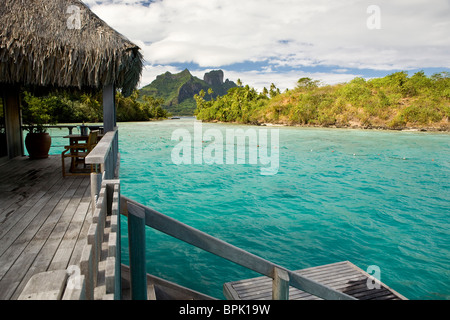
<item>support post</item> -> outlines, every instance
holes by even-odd
[[[24,153],[23,137],[21,125],[20,102],[20,95],[19,88],[15,86],[4,86],[2,91],[4,108],[5,114],[5,120],[6,134],[7,144],[8,158],[12,159],[13,158],[18,156],[22,156]]]
[[[131,290],[131,296],[132,300],[147,300],[147,278],[145,258],[145,213],[144,209],[128,202],[128,227],[130,270],[131,284],[130,282]]]
[[[115,95],[115,86],[112,84],[103,86],[103,121],[104,133],[111,131],[113,131],[116,126],[116,118]]]
[[[275,267],[273,271],[274,275],[273,276],[272,299],[275,300],[289,300],[289,276],[288,272],[279,268]]]

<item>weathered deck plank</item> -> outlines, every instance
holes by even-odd
[[[90,206],[90,176],[62,178],[60,156],[51,156],[47,159],[37,160],[30,160],[24,157],[14,159],[0,166],[0,175],[2,179],[0,185],[0,299],[17,299],[30,278],[37,273],[65,269],[70,265],[79,263],[82,251],[87,235],[87,231],[92,220]]]
[[[13,242],[20,243],[27,243],[35,234],[60,200],[64,195],[64,194],[71,185],[72,181],[67,181],[65,185],[58,183],[51,189],[47,193],[41,202],[39,202],[34,206],[34,210],[23,211],[18,218],[22,217],[11,228],[9,223],[5,222],[1,224],[2,231],[7,230],[3,236],[0,236],[1,241],[0,246],[0,255],[4,253]]]
[[[17,200],[9,206],[2,210],[1,219],[2,227],[0,231],[0,238],[3,238],[5,234],[19,222],[26,223],[33,217],[26,213],[30,212],[33,213],[38,211],[37,208],[40,208],[44,202],[48,201],[48,192],[57,181],[57,177],[50,175],[45,185],[41,185],[37,184],[28,189],[25,193],[20,191],[20,199],[16,198]],[[13,189],[13,194],[18,194]],[[24,215],[28,218],[23,220]]]
[[[84,220],[86,219],[86,214],[90,203],[82,203],[81,200],[90,196],[89,181],[85,178],[80,185],[74,197],[66,210],[68,213],[66,221],[59,221],[59,225],[67,226],[67,228],[61,232],[62,236],[61,241],[49,267],[49,270],[55,270],[67,267],[80,234]],[[86,232],[85,236],[87,236]]]
[[[73,184],[72,186],[74,189],[72,194],[71,187],[66,194],[69,198],[64,199],[63,204],[64,210],[53,211],[51,215],[46,221],[50,220],[49,225],[50,228],[46,228],[47,231],[53,226],[51,232],[46,234],[47,238],[44,245],[43,245],[30,266],[28,271],[23,278],[18,288],[18,289],[23,288],[31,276],[37,272],[56,270],[50,266],[57,264],[58,268],[63,269],[67,268],[67,263],[61,263],[57,258],[56,253],[66,232],[79,200],[77,191],[80,190],[80,184],[76,184],[76,190]],[[37,246],[40,246],[41,242],[38,239]],[[34,245],[33,239],[30,244]]]
[[[342,262],[299,270],[295,272],[332,288],[362,300],[376,299],[391,300],[401,300],[407,299],[384,284],[380,282],[380,289],[369,289],[367,285],[368,274],[353,264],[348,261]],[[224,294],[229,299],[252,300],[267,300],[272,299],[272,279],[265,276],[255,278],[225,283],[224,286]],[[321,299],[308,293],[293,287],[289,287],[289,300],[319,300]]]
[[[0,221],[4,219],[5,210],[14,205],[21,205],[21,202],[26,201],[28,197],[38,190],[35,187],[38,180],[37,178],[52,171],[51,165],[42,162],[38,163],[25,158],[17,158],[13,160],[2,164],[3,166],[0,188]],[[10,213],[11,208],[5,212]]]

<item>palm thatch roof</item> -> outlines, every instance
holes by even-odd
[[[124,95],[129,95],[136,86],[139,81],[143,65],[143,58],[137,46],[109,26],[91,11],[85,4],[77,0],[3,0],[0,9],[0,84],[16,84],[36,86],[67,88],[75,87],[80,88],[100,88],[106,85],[114,84],[117,88],[121,88]]]

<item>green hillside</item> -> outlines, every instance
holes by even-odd
[[[175,115],[193,115],[196,108],[196,104],[194,96],[203,90],[207,93],[210,88],[214,91],[212,95],[206,94],[205,100],[209,100],[218,96],[227,94],[228,90],[237,86],[234,82],[227,80],[223,82],[223,71],[217,70],[206,73],[203,81],[193,75],[186,69],[178,74],[173,74],[169,72],[159,75],[153,82],[139,90],[141,96],[151,96],[164,99],[163,108]]]
[[[211,101],[205,101],[201,96],[197,96],[197,119],[205,121],[216,121],[258,124],[270,123],[274,124],[337,127],[399,129],[411,128],[429,130],[450,130],[450,74],[446,72],[437,73],[429,77],[422,71],[409,76],[407,72],[397,72],[382,78],[376,78],[368,80],[361,78],[356,78],[349,82],[335,85],[320,85],[318,81],[307,78],[299,79],[297,88],[281,93],[274,87],[261,93],[248,86],[243,86],[230,90],[228,94]]]

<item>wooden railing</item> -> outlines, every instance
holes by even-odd
[[[106,133],[86,158],[86,163],[94,166],[94,170],[91,174],[91,204],[93,216],[91,225],[88,234],[87,243],[83,251],[80,266],[85,283],[85,298],[89,300],[98,299],[121,299],[121,260],[119,202],[120,198],[120,181],[116,179],[119,175],[118,128],[114,130]]]
[[[102,138],[96,146],[89,154],[86,158],[86,164],[94,165],[96,173],[105,173],[105,179],[114,179],[118,177],[118,170],[117,166],[119,162],[118,141],[118,130],[116,127],[115,130],[105,133]]]
[[[80,274],[83,282],[82,299],[93,300],[119,300],[121,297],[121,260],[119,203],[120,199],[120,184],[118,180],[104,180],[101,187],[96,203],[91,225],[88,231],[87,241],[82,253],[80,265]]]
[[[192,245],[273,279],[273,299],[289,299],[289,285],[324,299],[337,300],[355,300],[355,298],[314,281],[262,258],[191,227],[121,195],[121,214],[128,215],[128,226],[131,285],[131,295],[133,299],[142,300],[147,298],[145,243],[145,226],[150,227]]]
[[[42,126],[48,131],[48,129],[60,129],[58,130],[53,130],[49,131],[52,138],[52,142],[50,152],[52,154],[56,154],[62,152],[67,144],[67,136],[74,134],[78,134],[82,132],[83,128],[87,129],[86,130],[86,135],[88,135],[89,131],[98,130],[102,133],[103,131],[103,125],[77,124],[59,124],[57,125],[46,125]],[[31,126],[23,125],[21,130],[26,130]]]
[[[80,259],[77,264],[71,265],[66,269],[54,270],[38,273],[32,277],[18,299],[23,300],[37,299],[42,300],[116,300],[121,299],[121,266],[119,202],[120,198],[120,183],[116,180],[106,180],[102,183],[92,219],[82,251]]]
[[[146,243],[145,234],[146,226],[153,228],[166,234],[273,279],[273,299],[289,299],[289,285],[324,299],[339,300],[343,299],[354,300],[354,298],[291,271],[278,265],[191,227],[132,200],[120,195],[120,181],[114,179],[118,177],[119,158],[118,147],[118,132],[117,128],[113,131],[107,132],[102,139],[86,158],[86,163],[95,165],[95,171],[91,175],[91,188],[93,215],[93,222],[89,230],[87,244],[83,253],[81,265],[81,273],[84,278],[86,299],[95,299],[100,264],[106,265],[105,270],[105,283],[104,298],[120,299],[120,225],[119,211],[128,217],[128,226],[130,279],[131,295],[132,299],[147,300],[147,280],[145,247]],[[101,256],[104,234],[107,229],[113,232],[109,234],[108,253],[106,260]],[[106,217],[110,217],[111,228],[105,228]]]
[[[67,128],[69,132],[69,134],[73,134],[73,129],[76,128],[80,128],[85,127],[86,129],[93,130],[100,130],[102,133],[103,129],[103,126],[99,125],[92,125],[86,124],[88,125],[82,124],[79,125],[75,124],[61,124],[59,125],[45,125],[43,126],[45,129],[56,128],[62,129]],[[23,126],[23,129],[27,127],[28,126]]]
[[[46,125],[43,127],[47,129],[52,128],[56,128],[63,129],[67,128],[69,132],[69,134],[72,134],[74,128],[80,127],[80,125]]]
[[[71,124],[67,124],[63,125],[43,125],[44,129],[49,132],[52,138],[50,153],[53,154],[60,153],[64,150],[65,145],[66,147],[68,140],[63,138],[68,135],[73,135],[74,131],[72,130],[79,128],[81,125]],[[22,130],[26,130],[28,131],[30,127],[36,127],[34,126],[22,125]],[[58,130],[53,130],[49,131],[49,129],[60,129]],[[22,136],[26,137],[26,133]],[[78,130],[76,130],[75,133],[78,133]]]
[[[91,196],[92,222],[88,231],[87,242],[83,250],[80,265],[80,279],[78,283],[83,282],[82,290],[74,291],[82,293],[80,299],[94,300],[105,299],[121,300],[121,258],[119,205],[120,197],[120,181],[116,179],[119,174],[118,128],[113,131],[107,132],[86,158],[86,163],[94,166],[94,170],[91,174]]]
[[[116,127],[115,130],[106,133],[92,151],[88,155],[85,161],[86,163],[94,166],[94,171],[91,175],[91,189],[92,207],[94,211],[95,203],[98,196],[103,179],[116,179],[119,177],[120,157],[118,143],[118,130]]]

